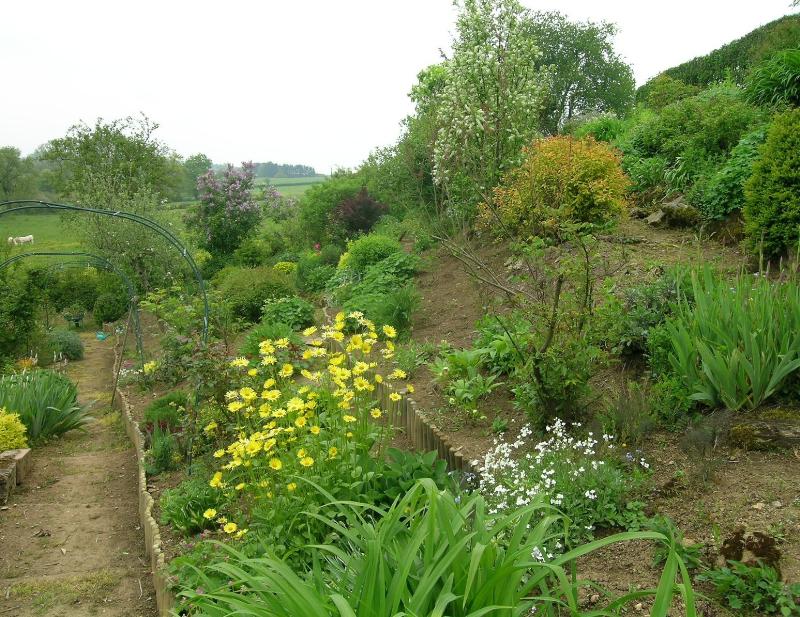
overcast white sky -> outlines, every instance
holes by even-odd
[[[450,0],[273,0],[177,1],[0,0],[0,146],[14,145],[27,154],[81,119],[91,124],[98,116],[111,119],[144,112],[161,125],[157,136],[182,155],[204,152],[216,162],[267,161],[310,164],[324,174],[336,166],[354,166],[374,147],[392,143],[399,134],[399,121],[413,109],[406,96],[419,70],[439,60],[439,48],[447,50],[453,34],[455,13]],[[639,85],[663,69],[713,49],[791,11],[788,0],[571,0],[553,1],[522,0],[526,6],[539,10],[560,10],[573,18],[613,21],[620,27],[616,48],[632,64]]]

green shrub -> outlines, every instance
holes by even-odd
[[[652,413],[665,426],[673,429],[684,428],[695,414],[697,403],[691,398],[692,392],[688,390],[682,381],[673,375],[662,375],[651,387],[649,402]]]
[[[744,186],[752,172],[753,166],[759,155],[759,149],[766,139],[766,131],[762,126],[746,134],[731,152],[727,160],[709,179],[704,187],[698,206],[705,217],[712,219],[721,219],[733,212],[742,209],[745,203]]]
[[[29,439],[34,443],[51,437],[55,437],[74,429],[81,429],[88,420],[88,412],[77,402],[77,387],[67,378],[60,374],[45,369],[0,376],[0,406],[19,414],[21,421],[25,424]]]
[[[368,319],[380,326],[389,325],[395,328],[401,337],[409,333],[411,328],[413,313],[419,305],[420,297],[412,283],[399,288],[387,294],[370,292],[352,296],[344,304],[344,309],[346,313],[353,311],[362,311]]]
[[[773,282],[762,276],[740,275],[732,281],[715,276],[708,268],[692,275],[693,305],[685,301],[679,302],[675,316],[665,323],[671,339],[669,360],[673,374],[681,380],[692,399],[711,407],[724,407],[733,411],[756,408],[780,390],[783,384],[800,366],[800,286],[793,281]]]
[[[250,322],[259,322],[261,315],[261,310],[265,301],[269,299],[290,296],[294,294],[289,278],[271,267],[262,266],[254,268],[226,267],[218,273],[213,282],[216,289],[222,297],[226,299],[235,315]]]
[[[752,174],[745,185],[745,204],[744,208],[745,230],[751,247],[755,250],[762,250],[769,257],[778,256],[797,244],[800,234],[800,141],[800,109],[794,109],[776,116],[768,129],[766,142],[762,148],[758,160],[754,163]]]
[[[165,490],[160,497],[161,523],[170,525],[184,535],[190,535],[216,526],[216,516],[211,515],[211,511],[215,511],[224,504],[221,492],[209,486],[205,475],[201,472],[195,476],[184,481],[175,488]]]
[[[274,340],[285,338],[289,339],[293,344],[298,344],[302,341],[298,334],[288,324],[277,322],[275,323],[265,322],[254,327],[248,334],[240,350],[241,355],[249,357],[258,357],[259,353],[259,342],[269,339]]]
[[[99,294],[98,289],[99,278],[98,271],[92,267],[83,269],[68,269],[57,272],[56,284],[48,288],[48,294],[51,298],[57,311],[61,312],[68,306],[76,303],[81,305],[83,309],[88,311],[92,310]]]
[[[732,609],[741,615],[740,611],[753,611],[762,614],[779,614],[785,617],[800,617],[800,583],[790,584],[783,583],[775,569],[765,565],[754,566],[734,561],[729,561],[729,567],[707,570],[698,578],[711,582],[718,596]]]
[[[377,263],[396,253],[402,252],[402,247],[399,242],[391,238],[375,234],[371,234],[362,237],[350,243],[347,252],[343,255],[344,265],[348,270],[357,273],[364,273],[368,267]]]
[[[747,80],[746,91],[749,100],[757,105],[770,106],[785,104],[796,106],[800,105],[800,49],[789,49],[778,52],[754,68]]]
[[[262,322],[271,323],[283,323],[288,325],[295,330],[299,330],[313,324],[314,320],[314,306],[308,302],[296,296],[266,300],[262,310]]]
[[[678,79],[675,79],[666,74],[662,73],[648,82],[646,90],[642,89],[639,98],[644,98],[647,106],[655,110],[660,110],[669,105],[676,102],[699,93],[700,89],[696,86],[685,83]]]
[[[232,258],[233,263],[240,266],[249,267],[257,267],[266,264],[273,254],[273,249],[271,245],[260,238],[251,236],[245,239],[233,253]]]
[[[327,244],[320,249],[319,254],[320,261],[324,264],[329,265],[336,266],[338,263],[343,251],[341,247],[335,244]]]
[[[323,290],[328,282],[334,275],[336,271],[335,266],[324,263],[320,255],[314,253],[303,255],[298,262],[295,274],[295,279],[298,289],[305,292],[318,292]]]
[[[473,346],[480,351],[483,366],[496,373],[510,375],[525,362],[517,348],[527,349],[531,340],[532,326],[530,322],[519,314],[514,314],[503,318],[502,326],[494,316],[489,315],[479,320],[476,326],[478,335]]]
[[[93,316],[98,327],[102,327],[106,323],[111,323],[116,321],[124,315],[128,307],[128,302],[119,295],[109,293],[105,293],[98,296],[93,308]]]
[[[584,340],[570,341],[552,345],[544,352],[535,351],[529,362],[516,373],[513,380],[516,385],[512,387],[515,407],[525,412],[534,425],[540,429],[557,418],[574,421],[582,418],[584,411],[584,401],[589,391],[589,378],[599,352],[595,347]],[[539,373],[535,379],[530,373],[535,370]]]
[[[609,295],[602,306],[598,309],[598,324],[595,329],[601,334],[602,341],[613,353],[625,356],[636,356],[644,354],[648,348],[648,338],[655,328],[672,314],[672,309],[678,298],[679,282],[683,275],[674,271],[669,271],[654,281],[633,286],[624,290],[620,299],[613,295]]]
[[[289,261],[280,261],[272,265],[274,269],[284,274],[289,275],[293,275],[297,268],[297,263]]]
[[[53,330],[48,335],[49,344],[55,353],[60,355],[69,360],[79,360],[83,358],[84,354],[84,346],[79,334],[70,330]]]
[[[645,156],[663,155],[672,165],[679,159],[707,160],[727,154],[740,140],[745,133],[760,116],[760,112],[744,100],[740,90],[734,86],[723,84],[665,106],[658,115],[650,116],[633,128],[632,143],[638,152]]]
[[[322,243],[342,236],[344,232],[339,226],[333,224],[333,214],[336,207],[346,199],[352,198],[361,190],[362,186],[360,179],[349,175],[343,174],[333,176],[326,181],[312,185],[303,195],[298,205],[299,211],[299,225],[309,241]]]
[[[174,435],[167,429],[162,429],[159,425],[155,425],[150,436],[150,446],[145,455],[145,470],[148,476],[158,475],[164,472],[176,469],[180,458],[177,441]]]
[[[182,391],[175,391],[160,397],[148,404],[145,410],[144,417],[144,421],[152,427],[158,426],[164,429],[175,429],[182,426],[188,398],[187,394]]]
[[[26,428],[20,419],[18,414],[9,412],[4,408],[0,406],[0,452],[28,447],[26,435]]]
[[[571,132],[573,136],[579,139],[589,136],[600,142],[611,142],[618,138],[624,130],[625,126],[624,122],[613,114],[609,113],[596,116],[589,119],[575,127]]]

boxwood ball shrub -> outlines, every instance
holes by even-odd
[[[619,153],[613,148],[590,137],[579,139],[568,136],[557,136],[535,141],[524,150],[525,159],[521,166],[510,171],[500,186],[495,188],[493,207],[483,203],[479,212],[481,226],[502,233],[498,228],[498,217],[508,232],[517,235],[557,236],[562,224],[571,223],[605,224],[620,217],[625,210],[625,196],[628,180],[621,168]]]
[[[10,413],[4,408],[0,408],[0,452],[27,447],[26,428],[16,413]]]
[[[294,291],[289,277],[271,267],[264,266],[255,268],[227,267],[220,271],[213,281],[214,286],[221,296],[226,298],[233,312],[237,316],[250,322],[256,322],[260,320],[262,306],[267,299],[292,296]]]
[[[84,352],[84,346],[79,336],[76,332],[68,330],[54,330],[48,334],[48,339],[51,347],[55,353],[69,360],[79,360],[83,358]]]
[[[383,235],[371,234],[362,237],[350,243],[347,251],[340,261],[340,267],[344,267],[356,273],[363,273],[370,266],[382,261],[391,255],[403,251],[401,244],[392,238]]]
[[[744,208],[745,230],[752,248],[756,250],[762,249],[767,257],[775,257],[796,246],[800,237],[800,109],[795,108],[776,116],[768,130],[766,142],[762,148],[759,159],[754,163],[752,175],[744,186],[745,204]]]
[[[289,325],[292,329],[297,330],[304,328],[312,324],[314,320],[314,306],[305,300],[296,296],[266,300],[262,310],[262,321],[266,323],[283,323]]]
[[[98,297],[94,304],[93,313],[95,321],[100,328],[105,323],[110,323],[116,321],[122,317],[127,309],[128,303],[126,299],[119,295],[108,293],[104,293]]]
[[[320,254],[310,253],[301,257],[297,264],[295,275],[295,282],[298,289],[305,292],[318,292],[325,289],[326,283],[333,277],[336,272],[335,266],[325,263]]]

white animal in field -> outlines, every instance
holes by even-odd
[[[26,235],[28,236],[12,237],[8,237],[8,243],[13,245],[32,244],[34,243],[34,235]]]

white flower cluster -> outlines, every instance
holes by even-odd
[[[495,441],[493,449],[486,454],[484,460],[474,462],[478,472],[478,488],[492,503],[491,513],[528,505],[539,495],[545,495],[548,502],[557,507],[563,503],[564,495],[558,489],[557,475],[578,478],[587,472],[587,467],[597,470],[606,463],[598,456],[598,446],[602,445],[607,450],[613,448],[613,436],[604,434],[599,442],[590,431],[585,439],[578,439],[568,434],[566,424],[557,418],[554,423],[546,428],[546,439],[531,446],[529,440],[533,432],[529,425],[524,426],[514,442]],[[586,498],[592,500],[597,498],[596,490],[592,489],[583,493]]]

